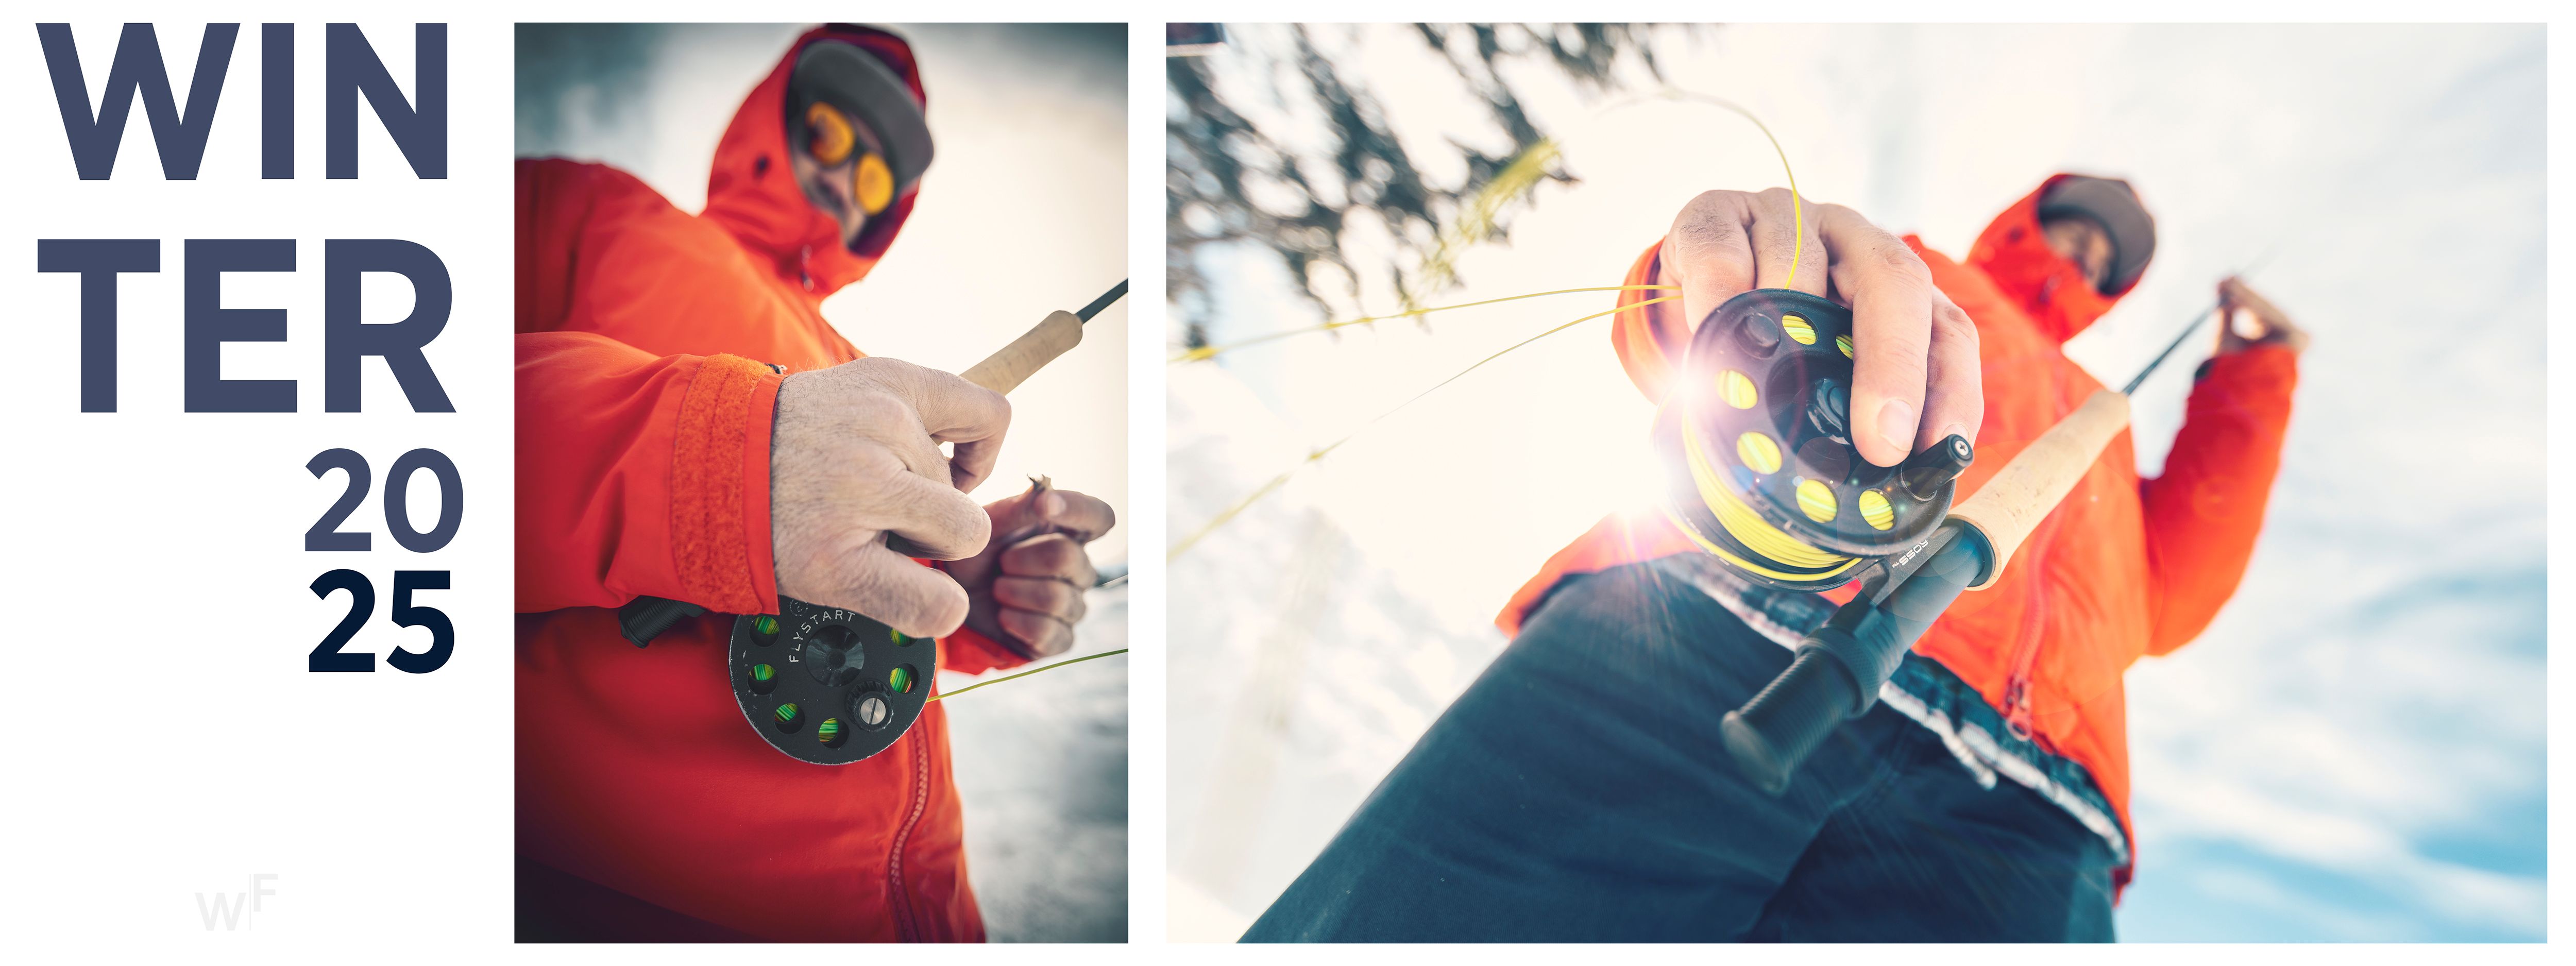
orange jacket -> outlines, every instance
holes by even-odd
[[[2129,787],[2122,674],[2140,655],[2167,653],[2198,636],[2232,594],[2245,570],[2277,469],[2295,381],[2295,355],[2284,347],[2263,346],[2215,359],[2191,393],[2186,418],[2159,479],[2141,481],[2125,429],[2013,558],[1996,586],[1964,595],[1916,644],[1916,653],[1941,663],[2044,745],[2089,769],[2127,830]],[[2042,239],[2035,211],[2045,184],[1994,220],[1961,264],[1905,238],[1930,267],[1934,281],[1978,326],[1985,405],[1974,464],[1960,480],[1960,499],[1972,493],[2030,442],[2102,386],[2063,355],[2061,344],[2087,327],[2118,299],[2093,292],[2076,266],[2052,254]],[[1512,634],[1563,577],[1696,550],[1657,513],[1610,517],[1551,559],[1512,599],[1496,622]],[[1611,340],[1628,372],[1647,397],[1660,401],[1687,343],[1688,328],[1678,313],[1653,305],[1620,313]],[[1629,272],[1627,285],[1651,284],[1657,276],[1658,247],[1650,247]],[[1622,307],[1649,296],[1622,292]],[[1826,596],[1848,601],[1849,586]]]
[[[828,768],[793,760],[769,747],[745,720],[729,691],[725,651],[732,614],[776,612],[767,469],[779,365],[796,372],[860,357],[818,312],[822,298],[867,274],[913,205],[902,198],[849,251],[834,222],[807,203],[788,168],[783,93],[796,50],[825,37],[863,44],[920,88],[909,47],[891,33],[836,25],[807,32],[746,99],[718,144],[704,212],[683,213],[632,175],[598,164],[522,159],[516,169],[517,611],[517,851],[528,859],[725,929],[776,940],[981,940],[984,931],[966,876],[944,712],[935,702],[894,747],[864,762]],[[614,608],[645,594],[696,603],[712,613],[679,623],[641,651],[620,638]],[[942,666],[970,673],[1023,661],[1011,652],[964,630],[941,642]]]

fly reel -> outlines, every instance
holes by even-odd
[[[1793,290],[1758,289],[1733,297],[1710,314],[1694,333],[1685,358],[1683,387],[1658,415],[1653,444],[1667,466],[1664,511],[1686,535],[1735,571],[1762,584],[1792,590],[1823,592],[1862,576],[1869,563],[1917,545],[1944,520],[1952,501],[1955,479],[1974,457],[1968,440],[1955,435],[1893,467],[1878,467],[1860,456],[1852,442],[1853,329],[1849,310],[1825,299]]]
[[[733,693],[748,721],[772,746],[798,760],[825,765],[847,764],[874,756],[896,742],[922,714],[932,686],[928,676],[937,666],[937,640],[909,637],[857,613],[781,597],[781,614],[736,617],[728,651]]]

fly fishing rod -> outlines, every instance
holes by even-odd
[[[1803,760],[1845,720],[1866,712],[1913,644],[1963,591],[1992,586],[2021,543],[2071,489],[2129,418],[2128,395],[2102,389],[2020,452],[1970,497],[1953,507],[1955,480],[1974,459],[1970,442],[1956,434],[1890,468],[1871,465],[1852,446],[1848,406],[1853,367],[1851,313],[1828,300],[1794,291],[1764,289],[1741,294],[1716,309],[1694,334],[1684,361],[1689,382],[1657,417],[1654,443],[1667,466],[1663,510],[1693,542],[1751,581],[1787,589],[1821,591],[1858,580],[1861,592],[1801,641],[1790,666],[1721,724],[1723,743],[1748,780],[1770,794],[1781,795]]]
[[[781,595],[777,614],[737,615],[729,641],[727,671],[734,696],[748,723],[774,748],[795,759],[821,765],[847,764],[875,756],[903,737],[932,699],[928,675],[938,667],[939,640],[910,637],[856,611],[813,604]],[[1077,312],[1052,311],[1034,327],[961,374],[968,382],[1005,395],[1034,373],[1080,343],[1084,324],[1127,293],[1129,282],[1125,279]],[[679,620],[706,613],[698,604],[641,596],[618,610],[621,633],[640,648]],[[1020,540],[1044,531],[1033,530],[1015,535]],[[1039,492],[1047,485],[1042,479],[1032,483]]]

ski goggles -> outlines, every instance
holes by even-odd
[[[837,168],[855,158],[854,197],[868,214],[879,214],[915,185],[933,156],[922,105],[909,88],[887,65],[854,44],[825,40],[808,46],[799,56],[790,83],[791,119],[802,147],[825,167]]]
[[[837,168],[859,151],[855,128],[847,116],[828,103],[816,102],[808,107],[804,120],[808,134],[807,151],[826,168]],[[892,203],[895,187],[893,173],[881,153],[862,152],[853,175],[854,196],[868,215],[880,214]]]

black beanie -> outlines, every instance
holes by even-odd
[[[2107,233],[2114,249],[2112,265],[2099,289],[2106,295],[2124,291],[2140,277],[2152,258],[2156,242],[2154,222],[2129,184],[2123,180],[2071,175],[2056,182],[2039,201],[2037,213],[2041,221],[2070,216],[2087,218],[2099,224]]]

